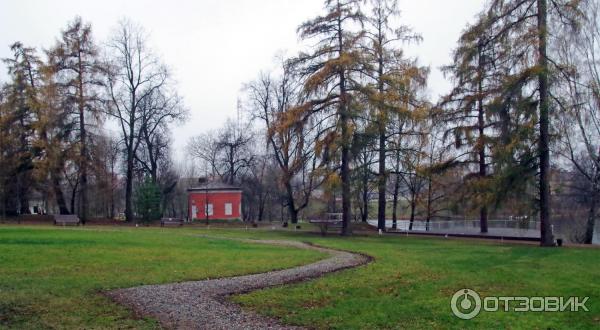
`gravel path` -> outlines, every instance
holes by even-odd
[[[162,285],[150,285],[117,290],[105,293],[114,300],[130,307],[140,316],[149,316],[158,319],[163,327],[173,329],[300,329],[296,327],[282,325],[275,319],[264,317],[248,311],[243,311],[240,306],[228,300],[226,296],[244,293],[264,288],[297,282],[318,277],[328,273],[365,264],[369,262],[372,258],[359,254],[324,248],[299,242],[290,241],[242,240],[246,242],[288,246],[319,251],[330,254],[329,258],[307,265],[288,269],[258,274],[210,280],[178,283]]]

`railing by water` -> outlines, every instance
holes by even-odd
[[[412,225],[412,228],[409,220],[398,220],[395,229],[392,227],[394,223],[390,220],[386,220],[386,227],[395,230],[405,232],[411,231],[418,232],[444,233],[451,234],[476,234],[480,232],[480,220],[458,220],[432,221],[428,222],[419,220],[415,220]],[[489,233],[508,236],[522,237],[524,236],[539,237],[540,222],[536,220],[523,219],[515,220],[499,220],[495,219],[493,220],[488,220],[488,225]],[[369,220],[370,225],[377,225],[377,220]]]

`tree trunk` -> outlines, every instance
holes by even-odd
[[[261,222],[263,219],[264,208],[263,206],[259,206],[257,218],[257,221]]]
[[[290,180],[289,180],[286,175],[286,179],[287,179],[285,183],[287,203],[290,220],[292,224],[297,224],[298,220],[298,210],[296,209],[295,202],[293,194],[293,188],[292,188]]]
[[[86,135],[85,131],[84,122],[84,116],[82,111],[80,114],[81,144],[80,175],[81,194],[80,192],[81,203],[80,207],[81,211],[80,218],[82,224],[84,225],[87,220],[88,212],[88,201],[87,192],[88,188],[87,161]]]
[[[594,192],[591,197],[591,202],[587,221],[586,225],[585,238],[584,243],[587,244],[591,244],[593,243],[594,231],[596,216],[596,212],[597,194],[598,193]]]
[[[432,186],[432,181],[431,174],[429,174],[428,181],[428,196],[427,200],[426,221],[426,226],[425,230],[429,232],[429,226],[432,215],[432,205],[433,201]]]
[[[342,67],[339,72],[340,105],[339,112],[342,139],[341,162],[342,199],[342,228],[341,235],[346,236],[351,234],[350,222],[351,216],[350,174],[350,169],[349,165],[350,159],[350,150],[349,146],[350,140],[348,124],[348,116],[346,82],[345,72]],[[337,24],[337,32],[339,56],[342,57],[344,52],[344,48],[342,22],[341,17],[338,17]],[[338,10],[341,10],[339,2],[338,3]]]
[[[53,193],[54,193],[56,200],[56,202],[59,208],[59,214],[63,215],[70,214],[69,210],[66,205],[66,200],[65,202],[64,194],[60,186],[60,180],[58,176],[54,174],[51,174],[52,184]]]
[[[115,217],[115,206],[114,187],[114,180],[111,174],[111,184],[110,195],[111,193],[110,200],[110,219],[114,219]]]
[[[368,218],[369,210],[368,181],[368,169],[365,169],[365,173],[364,173],[362,185],[363,185],[362,197],[363,211],[362,209],[361,220],[363,222],[367,222]]]
[[[540,214],[540,242],[541,246],[554,246],[554,239],[552,231],[550,215],[550,161],[549,138],[549,111],[548,88],[548,72],[547,49],[547,0],[537,0],[538,10],[539,55],[538,62],[540,72],[538,76],[539,82],[539,105],[540,117],[539,156],[540,166],[539,188],[540,198],[539,202]]]
[[[415,218],[416,202],[416,196],[414,193],[412,197],[411,196],[411,201],[410,205],[411,209],[410,220],[409,227],[409,231],[412,231]]]
[[[259,199],[258,212],[257,221],[261,222],[263,219],[265,211],[266,203],[267,196],[265,194],[263,197],[262,193],[259,193]]]
[[[331,195],[328,201],[328,212],[331,213],[338,213],[337,202],[337,196],[335,192],[331,192]]]
[[[134,156],[137,148],[133,146],[135,141],[134,135],[135,129],[135,119],[137,106],[136,103],[136,90],[134,89],[131,93],[130,100],[131,104],[130,105],[129,122],[128,126],[129,132],[126,143],[127,154],[126,181],[125,204],[125,217],[127,222],[134,222],[133,200],[132,202],[133,194],[133,178]]]
[[[131,141],[128,150],[127,160],[126,181],[125,206],[125,217],[127,222],[132,222],[134,219],[134,215],[132,206],[133,178],[133,156],[132,145],[133,141]]]
[[[485,140],[484,132],[485,128],[483,100],[483,69],[482,50],[480,45],[477,51],[479,51],[478,58],[478,97],[478,126],[479,136],[478,147],[479,169],[479,179],[482,180],[487,176],[486,169]],[[488,233],[488,219],[487,208],[484,204],[480,209],[480,233]]]
[[[234,154],[233,145],[230,145],[229,158],[229,184],[232,185],[234,184],[234,177],[235,173],[234,168],[235,164],[234,159]]]
[[[291,223],[293,224],[297,224],[298,222],[298,211],[295,209],[289,209],[289,214]]]
[[[151,165],[151,174],[150,172],[152,182],[155,184],[157,184],[158,177],[157,170],[158,172],[156,161],[152,161],[152,160],[150,161]]]
[[[386,183],[387,179],[386,170],[386,123],[385,116],[381,108],[379,111],[379,128],[379,139],[378,188],[378,229],[384,231],[386,230]],[[378,87],[379,93],[384,93],[383,74],[384,69],[383,66],[382,42],[381,34],[380,32],[379,44],[380,50],[378,68]]]
[[[349,148],[347,139],[348,133],[346,110],[342,109],[342,139],[344,140],[342,143],[342,160],[341,169],[342,191],[342,235],[345,236],[350,235],[351,231],[350,224],[350,217],[351,219],[350,209],[351,205],[350,200],[350,179],[349,156]]]
[[[385,230],[386,214],[386,184],[387,180],[386,169],[386,154],[385,131],[380,128],[379,141],[379,157],[378,192],[378,229]]]
[[[87,167],[88,169],[87,152],[86,130],[85,123],[85,104],[83,88],[83,68],[81,55],[80,51],[78,58],[78,69],[79,67],[78,76],[78,105],[79,115],[80,137],[81,148],[80,151],[80,165],[79,163],[81,179],[80,177],[81,189],[81,204],[80,206],[81,210],[80,219],[82,224],[85,225],[88,213],[88,200],[87,196],[88,184]]]
[[[480,232],[483,233],[488,233],[488,213],[487,208],[488,207],[484,206],[480,208]]]
[[[399,191],[400,181],[398,175],[397,175],[394,187],[393,197],[392,214],[392,229],[395,230],[397,229],[397,214],[399,195]]]
[[[79,185],[79,180],[77,180],[72,188],[71,196],[71,200],[70,204],[71,212],[72,214],[76,214],[77,212],[75,205],[77,196],[77,192]]]
[[[20,214],[30,214],[31,212],[29,208],[29,200],[27,194],[23,193],[22,192],[19,196],[20,212]]]

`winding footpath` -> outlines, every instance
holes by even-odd
[[[310,264],[287,269],[257,274],[218,279],[158,285],[149,285],[111,291],[105,294],[117,302],[132,308],[137,315],[157,318],[162,327],[172,329],[301,329],[298,327],[288,326],[280,324],[276,319],[265,317],[252,312],[242,310],[240,306],[228,300],[227,296],[255,291],[259,289],[293,283],[319,277],[325,274],[366,264],[371,261],[370,257],[360,254],[330,249],[294,241],[242,240],[245,242],[287,246],[324,252],[330,255],[329,258]]]

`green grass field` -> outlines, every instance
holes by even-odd
[[[190,236],[193,232],[174,229],[141,228],[97,229],[0,226],[0,328],[36,329],[44,328],[154,328],[158,325],[152,320],[134,318],[129,311],[111,301],[98,293],[106,290],[140,285],[202,279],[253,273],[308,263],[322,258],[321,254],[310,251],[255,244],[246,244],[230,240],[217,240]]]
[[[409,237],[363,237],[341,238],[333,236],[323,238],[313,234],[288,231],[184,228],[180,229],[135,228],[123,229],[59,229],[40,227],[14,227],[0,227],[0,327],[27,328],[105,328],[128,327],[141,328],[157,326],[153,321],[136,319],[126,310],[110,302],[97,292],[112,288],[243,274],[307,263],[323,257],[313,252],[194,236],[284,239],[307,241],[325,246],[361,252],[375,257],[375,261],[366,266],[329,275],[317,280],[245,294],[233,298],[246,308],[280,318],[287,323],[318,328],[356,329],[369,328],[411,328],[432,329],[459,328],[596,329],[600,327],[600,250],[577,248],[546,249],[525,245],[502,245],[489,242]],[[471,288],[486,296],[590,296],[587,305],[589,312],[569,313],[546,313],[484,312],[472,320],[464,321],[452,316],[449,299],[458,289]]]

